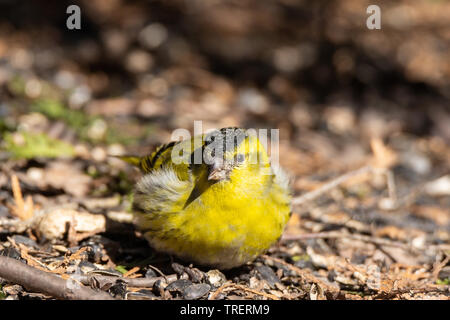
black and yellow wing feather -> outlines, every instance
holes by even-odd
[[[167,162],[170,157],[173,146],[178,142],[173,141],[169,143],[159,146],[154,152],[149,155],[140,157],[141,156],[120,156],[119,158],[124,161],[137,167],[144,173],[148,173],[155,169],[160,167],[162,164]]]

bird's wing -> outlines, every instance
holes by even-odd
[[[148,173],[157,168],[161,167],[162,163],[167,159],[167,154],[170,154],[173,147],[176,143],[175,141],[159,146],[154,152],[149,155],[141,157],[137,156],[120,156],[119,158],[126,162],[136,166],[144,173]]]
[[[148,173],[165,165],[169,165],[176,167],[176,171],[187,169],[191,166],[188,165],[194,161],[193,155],[195,148],[202,149],[203,145],[203,135],[199,135],[190,139],[179,141],[175,141],[159,146],[154,152],[149,155],[141,157],[137,156],[119,156],[119,158],[126,162],[136,166],[144,173]],[[172,159],[173,153],[177,154],[182,150],[183,155],[175,160],[179,161],[177,162]]]

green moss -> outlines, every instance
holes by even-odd
[[[310,257],[306,254],[302,254],[304,255],[298,255],[292,256],[291,260],[292,259],[295,262],[303,260],[304,261],[309,261],[310,259]]]
[[[127,133],[123,126],[114,126],[112,122],[107,122],[107,126],[104,135],[97,139],[91,137],[88,133],[92,125],[95,125],[95,121],[102,119],[101,117],[89,115],[79,110],[73,110],[66,107],[60,102],[58,100],[48,99],[40,99],[32,104],[32,110],[43,114],[51,120],[58,120],[64,122],[76,132],[79,138],[85,141],[95,143],[102,142],[109,144],[119,143],[125,145],[129,145],[138,142],[139,137]],[[147,128],[146,133],[150,130]]]
[[[135,192],[131,191],[127,194],[127,205],[125,209],[126,212],[132,213],[133,211],[133,207],[134,193]]]
[[[3,292],[3,288],[0,284],[0,300],[2,300],[6,298],[8,296]]]
[[[27,132],[18,132],[14,134],[21,136],[16,137],[12,134],[7,132],[3,134],[4,142],[4,150],[10,153],[13,158],[20,159],[28,159],[38,157],[54,158],[57,157],[70,157],[74,155],[74,150],[71,145],[59,140],[48,137],[46,134],[41,133],[39,134],[35,134]]]
[[[445,278],[447,279],[437,279],[436,284],[441,285],[450,285],[450,278]]]
[[[119,271],[120,273],[124,274],[129,271],[124,267],[125,266],[119,265],[117,266],[116,266],[115,270]]]
[[[15,95],[19,96],[23,96],[25,93],[25,82],[23,78],[19,76],[15,76],[9,81],[7,85],[9,90]]]
[[[120,131],[114,128],[108,127],[104,139],[107,144],[112,144],[117,143],[125,145],[129,145],[134,144],[138,141],[138,138],[133,136],[127,135],[124,131]]]
[[[41,99],[32,104],[32,109],[43,114],[52,120],[59,120],[63,121],[68,125],[79,133],[83,131],[93,120],[92,118],[81,111],[77,110],[73,110],[65,107],[62,103],[56,100],[48,99]]]

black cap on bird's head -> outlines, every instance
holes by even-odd
[[[236,128],[224,128],[222,129],[213,131],[205,136],[205,141],[203,153],[203,158],[205,162],[209,167],[208,180],[216,181],[220,181],[228,179],[233,168],[240,163],[241,159],[236,160],[235,154],[237,148],[245,139],[248,135],[244,129]]]

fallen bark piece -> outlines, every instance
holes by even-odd
[[[63,238],[67,232],[67,226],[70,225],[70,227],[76,234],[86,234],[93,235],[93,234],[105,231],[106,221],[105,216],[98,214],[93,214],[86,212],[80,212],[75,210],[62,208],[57,208],[42,212],[37,219],[34,225],[34,228],[39,235],[51,240]]]

